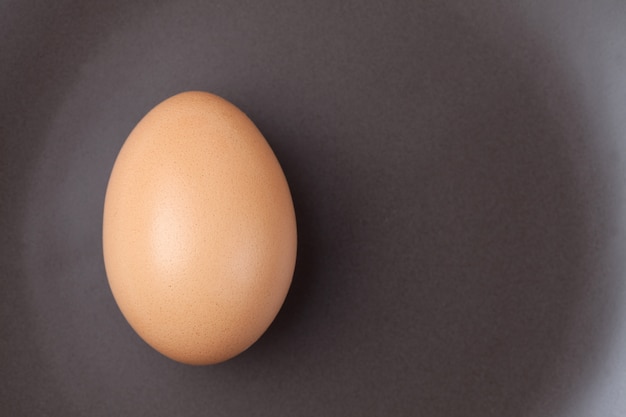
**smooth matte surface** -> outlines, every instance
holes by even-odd
[[[314,2],[246,1],[108,2],[9,0],[0,5],[0,414],[15,416],[206,415],[219,416],[422,415],[431,417],[546,416],[622,416],[626,414],[626,293],[624,288],[626,141],[626,5],[620,1],[482,1]],[[190,367],[167,360],[142,342],[124,321],[107,286],[101,254],[101,218],[106,182],[121,143],[144,113],[166,97],[190,89],[212,91],[235,103],[257,124],[281,162],[293,194],[299,230],[298,258],[293,286],[276,321],[258,343],[234,360],[211,367]]]
[[[195,365],[213,365],[237,356],[254,344],[267,330],[283,305],[292,281],[296,260],[297,236],[295,212],[287,181],[278,161],[264,137],[247,116],[226,100],[205,92],[192,91],[174,95],[151,109],[133,129],[116,158],[106,191],[102,226],[103,258],[109,286],[119,308],[129,324],[143,340],[164,355],[181,363]]]

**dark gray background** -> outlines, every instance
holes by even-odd
[[[626,4],[622,1],[287,1],[60,1],[4,0],[0,5],[0,415],[261,416],[626,416],[626,295],[623,281],[626,102]],[[152,107],[170,95],[189,89],[212,91],[237,104],[259,126],[280,159],[292,190],[299,226],[299,254],[292,289],[276,321],[258,343],[235,359],[212,367],[191,367],[172,362],[145,345],[123,320],[108,289],[101,254],[101,214],[107,179],[120,146],[136,122]]]

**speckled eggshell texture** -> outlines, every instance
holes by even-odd
[[[270,325],[284,301],[292,279],[296,255],[296,222],[290,191],[281,167],[266,140],[248,117],[232,104],[217,96],[202,92],[185,92],[169,98],[150,111],[136,126],[124,144],[113,167],[106,194],[103,221],[103,245],[105,266],[111,290],[120,309],[132,328],[151,346],[166,356],[179,362],[198,365],[218,363],[239,354],[253,344]]]

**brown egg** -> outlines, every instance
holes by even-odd
[[[103,245],[105,266],[111,290],[120,309],[132,328],[151,346],[169,358],[188,364],[213,364],[229,359],[251,346],[267,329],[283,303],[292,279],[296,255],[296,223],[293,205],[287,182],[275,155],[261,133],[245,114],[224,99],[205,92],[185,92],[169,98],[152,109],[136,126],[124,144],[113,167],[106,194],[103,221]]]

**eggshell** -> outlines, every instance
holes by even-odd
[[[111,290],[120,309],[132,328],[151,346],[169,358],[188,364],[213,364],[229,359],[251,346],[270,325],[284,301],[292,279],[296,255],[296,220],[291,196],[285,176],[271,148],[251,120],[235,106],[220,97],[205,92],[185,92],[169,98],[150,111],[136,126],[124,144],[113,167],[106,194],[103,219],[103,246],[105,266]]]

